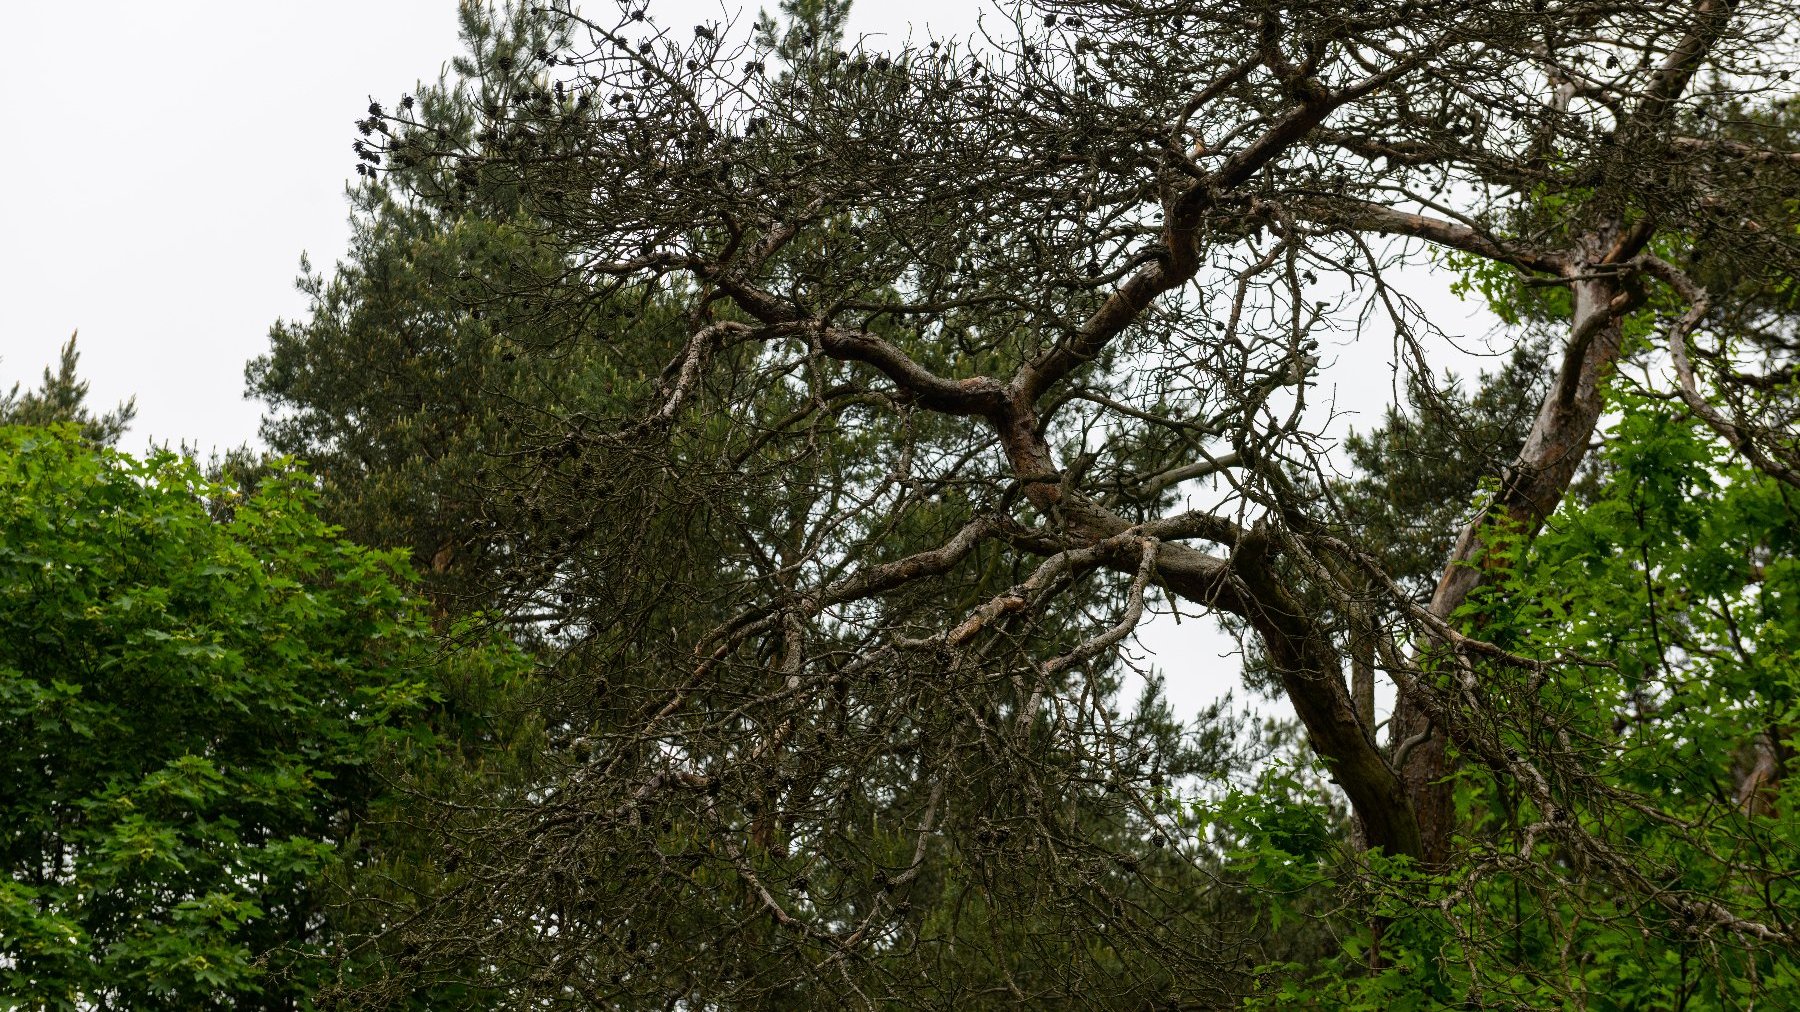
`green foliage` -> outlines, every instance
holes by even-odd
[[[484,646],[444,659],[399,556],[353,546],[316,517],[314,481],[299,469],[279,465],[252,497],[206,483],[193,465],[165,452],[141,460],[90,445],[73,426],[0,428],[0,848],[8,874],[0,896],[0,1006],[40,1009],[294,1008],[329,973],[326,945],[331,936],[321,876],[353,857],[359,822],[387,801],[379,769],[393,748],[435,750],[456,731],[452,703],[511,677],[518,663],[509,652]],[[206,498],[236,499],[230,523],[215,522],[205,506]]]
[[[1545,388],[1546,346],[1539,341],[1520,342],[1498,370],[1480,372],[1471,384],[1450,373],[1441,378],[1414,374],[1407,379],[1407,407],[1391,406],[1374,429],[1351,433],[1342,446],[1353,477],[1331,481],[1325,490],[1333,507],[1333,523],[1354,534],[1383,563],[1385,571],[1419,603],[1428,601],[1459,530],[1469,514],[1471,500],[1485,482],[1495,481],[1516,458],[1535,417]],[[1225,626],[1237,634],[1245,652],[1245,683],[1260,692],[1279,693],[1278,682],[1260,643],[1245,623],[1227,616]],[[1321,594],[1311,605],[1322,614],[1333,614],[1334,631],[1346,654],[1374,649],[1369,636],[1357,636],[1348,617]],[[1380,619],[1393,618],[1394,604],[1371,590],[1365,597]],[[1304,473],[1293,476],[1297,487],[1316,487]],[[1305,586],[1296,571],[1294,585]]]
[[[1143,757],[1124,778],[1056,741],[1051,707],[1004,757],[975,749],[969,713],[985,723],[1019,704],[1024,682],[983,671],[961,676],[967,704],[947,708],[941,671],[912,670],[769,696],[768,678],[794,647],[776,626],[693,686],[687,709],[645,723],[691,675],[698,642],[747,613],[792,604],[796,574],[896,560],[936,545],[984,510],[985,488],[933,478],[946,464],[983,451],[978,425],[933,413],[892,413],[891,391],[796,341],[716,350],[718,364],[671,427],[638,424],[663,402],[697,315],[742,316],[676,283],[631,287],[569,270],[592,254],[558,243],[523,211],[503,158],[436,170],[401,149],[356,193],[351,254],[329,275],[304,278],[310,312],[273,328],[270,351],[249,367],[251,391],[271,406],[264,437],[317,468],[329,517],[363,540],[410,551],[446,612],[490,608],[547,661],[533,698],[548,727],[542,753],[502,784],[410,772],[422,794],[451,804],[407,810],[369,858],[381,871],[348,881],[376,966],[345,975],[345,1001],[443,1006],[489,992],[567,1002],[571,986],[622,1004],[660,1004],[668,997],[830,1005],[895,978],[963,1008],[1008,1003],[1014,994],[1080,994],[1124,1008],[1157,996],[1218,996],[1218,974],[1178,975],[1155,952],[1211,953],[1238,899],[1206,878],[1205,847],[1152,846],[1151,818],[1136,810],[1147,780],[1218,775],[1231,736],[1194,744],[1153,692],[1132,716],[1082,728],[1090,748]],[[535,101],[532,25],[464,10],[470,52],[453,64],[458,75],[414,95],[407,116],[473,147],[497,143],[496,101]],[[975,553],[940,587],[857,606],[806,634],[813,657],[865,651],[886,625],[952,624],[1023,577],[1016,558],[990,548]],[[759,892],[822,926],[870,922],[882,943],[820,976],[818,940],[768,918]],[[792,63],[842,37],[843,4],[785,3],[780,56]],[[1051,609],[1044,640],[1068,650],[1081,640],[1082,608],[1116,609],[1120,587],[1086,579]],[[953,343],[879,317],[867,326],[946,372],[970,372]],[[690,770],[740,770],[704,791],[656,791],[673,750]],[[838,232],[780,257],[840,262],[859,256],[849,215]],[[1120,691],[1120,674],[1099,661],[1062,677],[1109,704]],[[917,860],[920,818],[940,820],[931,860],[904,887],[883,887]],[[908,509],[870,521],[863,512],[906,473]],[[1117,909],[1106,944],[1088,938],[1092,909]],[[1034,762],[1048,770],[1036,798],[1011,789]],[[733,387],[753,392],[730,411],[717,410]],[[745,755],[745,740],[770,730],[773,744]],[[958,785],[933,800],[934,775]]]
[[[843,51],[843,4],[789,0],[736,51],[709,25],[674,32],[629,7],[610,31],[521,5],[461,7],[469,48],[448,79],[360,122],[357,244],[330,279],[307,277],[310,318],[280,326],[250,375],[276,446],[318,457],[333,518],[431,568],[440,615],[491,605],[552,664],[537,699],[549,728],[527,768],[473,784],[428,753],[407,780],[439,804],[396,809],[348,887],[358,943],[334,1000],[518,1006],[1221,1005],[1250,961],[1267,964],[1256,1000],[1280,1006],[1705,1004],[1743,981],[1778,1001],[1792,972],[1780,951],[1730,947],[1693,910],[1778,922],[1785,881],[1752,882],[1729,848],[1792,845],[1778,777],[1739,798],[1740,770],[1719,765],[1749,735],[1786,749],[1792,720],[1766,673],[1695,695],[1721,657],[1783,657],[1786,635],[1733,625],[1768,591],[1774,541],[1750,546],[1756,578],[1723,591],[1731,643],[1686,611],[1711,608],[1657,587],[1710,532],[1673,504],[1755,482],[1708,454],[1644,462],[1645,494],[1598,487],[1535,543],[1495,545],[1497,584],[1464,619],[1532,663],[1482,673],[1518,754],[1557,764],[1559,804],[1622,858],[1569,849],[1505,778],[1456,780],[1465,862],[1436,875],[1354,850],[1314,770],[1280,770],[1187,815],[1166,779],[1229,773],[1217,739],[1193,748],[1152,694],[1122,721],[1112,649],[1053,665],[1121,613],[1130,570],[1099,554],[1062,573],[1033,566],[1128,534],[1182,494],[1154,479],[1229,434],[1236,490],[1290,536],[1266,567],[1257,540],[1210,530],[1240,576],[1183,591],[1194,603],[1224,603],[1306,663],[1286,670],[1325,685],[1339,647],[1362,684],[1409,664],[1413,643],[1375,638],[1407,605],[1362,565],[1361,548],[1415,596],[1430,588],[1471,495],[1514,457],[1537,406],[1547,359],[1528,350],[1476,394],[1416,383],[1412,408],[1350,449],[1367,482],[1329,483],[1313,449],[1285,457],[1255,419],[1310,367],[1304,340],[1329,305],[1283,329],[1223,322],[1218,344],[1197,323],[1211,300],[1171,294],[1114,340],[1095,310],[1154,293],[1192,253],[1262,245],[1261,204],[1336,225],[1332,198],[1391,200],[1408,174],[1456,190],[1461,134],[1539,117],[1537,100],[1489,120],[1450,115],[1508,72],[1547,30],[1452,13],[1443,38],[1478,39],[1471,62],[1374,90],[1384,103],[1329,115],[1340,138],[1399,136],[1365,178],[1272,168],[1251,189],[1142,187],[1178,153],[1155,122],[1196,123],[1190,82],[1218,79],[1227,145],[1272,122],[1307,137],[1305,80],[1229,69],[1241,51],[1280,54],[1285,44],[1255,4],[1206,19],[1263,26],[1138,56],[1144,27],[1183,32],[1167,15],[1049,16],[1013,65],[939,45],[896,55]],[[1505,179],[1518,211],[1458,216],[1494,237],[1581,256],[1682,198],[1673,182],[1643,201],[1556,152],[1559,142],[1616,161],[1580,117],[1558,117]],[[1568,289],[1468,264],[1470,288],[1535,337],[1567,322]],[[1599,287],[1637,311],[1623,324],[1633,354],[1675,303],[1623,276]],[[1289,306],[1302,306],[1299,265],[1355,261],[1284,221]],[[1373,740],[1360,701],[1310,725]],[[1014,373],[1010,389],[1038,405],[989,405],[979,377]],[[1306,37],[1316,62],[1368,11]],[[1359,552],[1310,553],[1340,521]],[[1441,86],[1444,109],[1426,117],[1406,105]],[[1592,412],[1558,446],[1584,453]],[[1661,447],[1659,434],[1622,425],[1617,439]],[[1374,785],[1360,811],[1405,807]],[[1364,66],[1405,32],[1347,56]],[[1499,749],[1468,769],[1515,770]],[[963,530],[976,547],[934,553]],[[1390,20],[1436,19],[1405,5]]]
[[[834,50],[840,47],[844,39],[850,6],[848,0],[779,0],[778,9],[780,16],[779,21],[765,9],[760,11],[755,26],[757,45],[774,53],[790,66],[802,64],[815,50]]]
[[[270,351],[248,367],[251,393],[271,405],[262,434],[272,449],[306,458],[324,481],[326,515],[364,543],[405,549],[432,589],[461,611],[495,605],[493,573],[518,558],[514,547],[492,532],[542,528],[518,493],[539,449],[555,449],[564,434],[545,424],[552,418],[641,394],[662,363],[653,357],[662,347],[647,334],[662,320],[653,308],[622,325],[623,301],[606,307],[605,326],[635,329],[639,339],[599,344],[593,323],[560,326],[553,307],[488,298],[511,272],[554,269],[528,226],[494,205],[447,212],[396,200],[392,178],[358,193],[351,258],[329,278],[306,276],[300,285],[313,301],[307,317],[273,327]],[[520,405],[533,405],[533,417],[521,417]]]
[[[76,350],[76,337],[72,334],[61,350],[57,372],[45,368],[41,389],[21,392],[19,383],[0,398],[0,425],[47,425],[67,422],[79,426],[85,438],[99,445],[115,445],[136,414],[135,398],[126,401],[112,411],[96,416],[84,406],[89,384],[75,376],[80,354]]]
[[[1458,276],[1450,286],[1450,292],[1463,298],[1476,296],[1507,325],[1516,327],[1531,321],[1562,321],[1568,319],[1572,309],[1572,301],[1568,287],[1557,285],[1527,285],[1517,269],[1482,257],[1454,252],[1443,255],[1444,265]]]
[[[1422,594],[1429,594],[1475,492],[1483,481],[1495,478],[1515,459],[1543,396],[1546,353],[1542,345],[1528,344],[1518,347],[1497,372],[1480,374],[1471,392],[1452,377],[1439,385],[1426,376],[1412,376],[1407,389],[1410,411],[1390,408],[1382,424],[1369,432],[1352,434],[1345,442],[1345,453],[1359,476],[1334,488],[1345,520],[1382,551],[1388,572]]]
[[[1800,901],[1800,788],[1778,771],[1795,750],[1800,705],[1800,510],[1789,489],[1744,467],[1690,418],[1670,413],[1664,401],[1623,393],[1605,452],[1606,482],[1587,503],[1567,503],[1538,537],[1492,546],[1508,563],[1504,580],[1476,597],[1461,616],[1474,629],[1543,666],[1524,671],[1496,666],[1484,674],[1485,692],[1539,714],[1534,739],[1509,742],[1514,750],[1579,749],[1597,763],[1591,780],[1557,784],[1558,801],[1612,849],[1612,854],[1569,852],[1537,823],[1543,816],[1509,778],[1461,774],[1456,797],[1465,828],[1463,864],[1434,877],[1374,864],[1357,880],[1380,933],[1377,959],[1369,921],[1358,915],[1335,922],[1349,939],[1339,956],[1314,965],[1271,966],[1256,1007],[1350,1008],[1577,1007],[1593,1009],[1790,1007],[1800,999],[1800,958],[1778,941],[1748,943],[1719,930],[1727,917],[1783,928]],[[1265,833],[1260,846],[1233,855],[1254,873],[1301,866],[1308,849]],[[1278,825],[1291,809],[1259,794],[1232,813],[1252,826]],[[1277,899],[1271,918],[1304,915],[1333,890],[1321,873],[1312,884],[1313,905]],[[1598,821],[1596,801],[1628,790],[1641,804]],[[1641,874],[1663,900],[1647,903],[1614,876]],[[1682,906],[1705,897],[1728,897],[1722,907]],[[1764,752],[1775,762],[1759,778],[1755,760]]]
[[[302,317],[274,324],[268,350],[245,369],[249,394],[269,406],[260,432],[271,450],[304,459],[321,481],[324,516],[362,544],[406,549],[435,604],[450,613],[544,614],[555,563],[575,541],[616,532],[596,529],[593,510],[542,493],[539,469],[552,466],[590,502],[611,471],[624,485],[629,464],[600,457],[581,419],[612,418],[656,393],[658,371],[678,352],[687,333],[663,293],[632,287],[602,292],[572,274],[566,250],[546,242],[543,227],[522,208],[516,180],[496,165],[448,172],[399,150],[351,192],[351,239],[346,259],[322,274],[303,260],[298,286],[310,303]],[[538,18],[492,17],[478,5],[464,5],[460,14],[472,51],[454,61],[455,74],[406,97],[405,113],[446,143],[478,143],[484,109],[542,86],[530,54],[550,43]],[[542,638],[542,623],[519,622],[512,631],[523,640]]]

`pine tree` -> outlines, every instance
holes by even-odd
[[[1022,848],[1007,822],[1038,817],[1003,791],[957,802],[992,822],[959,826],[962,855],[906,875],[920,812],[936,804],[911,771],[924,741],[939,750],[963,733],[927,712],[867,727],[862,770],[809,772],[821,729],[848,716],[836,689],[807,686],[758,720],[768,727],[811,725],[773,741],[766,780],[722,783],[640,812],[630,793],[585,794],[584,807],[652,834],[680,858],[673,867],[615,830],[582,829],[584,844],[526,864],[571,816],[553,803],[523,818],[519,795],[567,796],[661,698],[663,673],[693,666],[692,644],[731,619],[746,593],[815,556],[821,516],[803,496],[833,496],[871,477],[857,461],[876,444],[861,421],[880,396],[856,386],[759,384],[740,427],[669,398],[680,385],[693,289],[575,281],[501,163],[453,170],[399,152],[356,188],[351,256],[329,276],[305,276],[311,311],[272,329],[270,351],[249,366],[251,391],[270,405],[264,438],[316,467],[328,516],[360,540],[409,550],[444,612],[496,617],[543,659],[535,705],[548,729],[548,753],[525,761],[513,785],[446,797],[457,816],[415,812],[421,840],[438,840],[464,870],[494,883],[494,890],[415,895],[420,917],[376,939],[391,974],[349,982],[367,1000],[396,1000],[422,978],[451,976],[474,988],[562,988],[561,982],[516,979],[533,962],[581,950],[602,954],[579,973],[585,981],[640,963],[627,944],[634,935],[673,952],[632,993],[664,993],[689,977],[766,1001],[835,1000],[839,985],[796,974],[777,922],[741,926],[741,896],[765,873],[850,917],[895,910],[932,942],[936,992],[949,1001],[982,1003],[1003,978],[1033,991],[1103,990],[1122,1003],[1161,993],[1220,994],[1239,987],[1219,949],[1250,933],[1232,890],[1210,887],[1211,847],[1151,848],[1138,809],[1178,779],[1223,776],[1236,742],[1227,718],[1214,714],[1204,740],[1190,738],[1156,692],[1118,700],[1123,672],[1103,656],[1066,674],[1126,713],[1094,733],[1139,765],[1062,816],[1084,845],[1118,851],[1118,862],[1095,858],[1096,880],[1075,893],[1041,888],[1047,851]],[[483,108],[507,101],[559,102],[539,52],[552,43],[535,20],[492,21],[465,10],[470,49],[445,80],[399,105],[443,143],[493,144]],[[1181,979],[1130,948],[1096,951],[1078,939],[1081,904],[1120,902],[1138,911],[1119,932],[1204,957],[1205,975]],[[759,695],[763,668],[732,659],[683,747],[695,768],[741,750],[738,730],[713,724],[718,709]],[[834,46],[843,36],[844,5],[800,4],[763,29],[792,47]],[[894,602],[891,610],[969,608],[1014,579],[996,560],[974,560],[954,602]],[[938,531],[971,518],[967,498],[945,488],[940,515],[894,533],[897,545],[927,549]],[[801,796],[837,795],[873,837],[838,827],[818,839]],[[474,949],[444,925],[502,911],[503,922]],[[722,816],[743,825],[745,850],[734,858],[714,846]],[[858,980],[909,972],[913,957],[899,954],[857,968]],[[770,663],[796,663],[786,632],[775,628],[759,638]],[[962,428],[928,423],[920,438],[956,444]],[[859,636],[848,628],[808,650],[854,649]],[[1110,603],[1073,594],[1059,614]],[[798,861],[802,846],[817,856],[806,872],[776,870]],[[1004,684],[978,690],[1015,702],[1020,691]],[[654,769],[667,757],[642,752],[629,760]],[[548,915],[561,927],[550,937],[531,926]],[[834,446],[834,461],[806,451]],[[871,875],[870,858],[895,871]]]
[[[1593,446],[1641,432],[1604,425],[1618,377],[1636,374],[1659,411],[1691,413],[1759,474],[1794,484],[1790,348],[1779,326],[1753,335],[1714,307],[1745,290],[1774,302],[1797,264],[1791,137],[1744,138],[1742,107],[1778,79],[1794,5],[1423,3],[1116,5],[1076,0],[971,50],[941,41],[885,53],[768,26],[743,39],[709,23],[672,31],[641,8],[601,22],[561,9],[464,14],[483,43],[465,61],[468,129],[452,130],[427,107],[370,108],[362,174],[415,170],[417,199],[455,208],[488,185],[514,197],[535,253],[485,287],[534,320],[591,320],[620,296],[665,314],[657,341],[605,327],[587,333],[598,355],[657,360],[622,400],[534,405],[543,439],[523,455],[498,559],[533,562],[523,598],[583,610],[549,645],[571,661],[546,774],[461,833],[487,844],[477,888],[408,923],[398,985],[440,966],[488,968],[519,1001],[637,1004],[1216,1003],[1233,986],[1232,921],[1193,915],[1220,894],[1166,868],[1229,869],[1232,903],[1294,892],[1345,905],[1361,928],[1344,958],[1391,991],[1390,956],[1425,951],[1416,907],[1443,911],[1466,958],[1580,994],[1586,971],[1500,939],[1456,902],[1497,880],[1543,888],[1539,906],[1686,934],[1645,958],[1678,961],[1707,932],[1763,957],[1794,943],[1761,881],[1788,869],[1740,823],[1722,850],[1695,821],[1647,835],[1637,815],[1678,810],[1613,755],[1631,741],[1557,736],[1577,726],[1539,706],[1551,686],[1603,685],[1606,640],[1570,636],[1553,587],[1518,583],[1523,543],[1554,530]],[[1257,770],[1256,792],[1177,798],[1168,775],[1214,771],[1113,701],[1124,650],[1146,613],[1175,604],[1237,622],[1302,724],[1316,765]],[[1420,382],[1417,410],[1366,445],[1444,455],[1410,471],[1384,459],[1364,483],[1336,475],[1318,396],[1325,339],[1383,340],[1422,364],[1440,334],[1393,286],[1422,248],[1516,315],[1529,354],[1477,409]],[[1485,777],[1521,816],[1514,848],[1495,847],[1465,785]],[[1400,501],[1457,522],[1404,547],[1382,542]],[[1361,846],[1333,848],[1331,806],[1310,795],[1321,773],[1343,793]],[[1398,710],[1382,729],[1368,700],[1377,667],[1396,686]],[[1681,890],[1654,872],[1676,851],[1693,875]],[[598,518],[613,540],[561,540]],[[586,484],[569,471],[592,453],[605,463]]]
[[[79,426],[87,439],[99,445],[115,445],[136,415],[135,398],[128,399],[113,410],[98,416],[92,415],[84,403],[90,385],[76,376],[79,354],[76,350],[76,335],[72,334],[61,350],[59,364],[55,372],[45,368],[42,385],[38,390],[22,392],[19,383],[0,398],[0,424],[33,425],[71,423]]]

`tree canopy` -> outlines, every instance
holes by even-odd
[[[89,384],[77,378],[76,372],[79,359],[74,334],[61,350],[57,371],[44,370],[41,388],[33,391],[22,391],[19,383],[0,398],[0,425],[45,425],[64,422],[77,424],[88,439],[104,445],[114,445],[129,426],[136,413],[135,399],[128,400],[110,412],[95,416],[84,406]]]
[[[377,815],[397,802],[382,770],[402,750],[423,770],[431,753],[480,738],[457,724],[472,706],[493,707],[496,688],[519,673],[516,653],[477,643],[453,654],[443,651],[398,557],[349,544],[314,516],[315,493],[304,471],[278,469],[253,496],[207,483],[193,465],[165,452],[140,459],[97,447],[68,425],[0,428],[0,787],[0,856],[10,876],[0,887],[0,988],[10,1008],[293,1008],[335,974],[330,880],[361,863],[357,845],[379,835]],[[213,519],[207,499],[229,502],[229,522]]]
[[[652,8],[462,8],[469,50],[439,86],[369,107],[356,147],[368,193],[454,237],[498,228],[513,246],[460,245],[431,283],[461,285],[433,333],[495,317],[494,346],[569,387],[543,398],[491,386],[505,438],[467,444],[494,464],[462,549],[495,561],[515,619],[555,658],[550,761],[504,803],[467,805],[444,839],[481,868],[479,888],[421,900],[389,989],[462,965],[520,1003],[1202,1003],[1302,983],[1330,958],[1358,967],[1336,1001],[1372,1000],[1416,969],[1438,974],[1434,1000],[1595,1000],[1627,963],[1680,1000],[1781,993],[1794,940],[1779,893],[1791,807],[1778,803],[1793,727],[1783,628],[1789,496],[1799,478],[1792,298],[1799,164],[1789,103],[1795,10],[1786,2],[1040,4],[1012,9],[982,40],[936,39],[881,51],[848,42],[841,5],[795,1],[751,24],[666,25]],[[1215,617],[1243,635],[1248,672],[1293,708],[1308,752],[1259,765],[1214,713],[1200,737],[1118,699],[1131,634],[1155,611]],[[1516,353],[1471,390],[1445,386],[1433,362],[1451,338],[1407,292],[1421,279],[1487,302]],[[1333,455],[1333,368],[1378,348],[1407,373],[1408,402]],[[1295,917],[1353,934],[1348,949],[1287,958],[1247,939]],[[1553,951],[1595,923],[1662,939],[1590,971],[1604,944]],[[1666,778],[1704,753],[1715,789],[1683,794]],[[1742,521],[1703,524],[1676,505],[1705,491]]]
[[[467,966],[521,1002],[1204,1002],[1303,983],[1337,958],[1355,1002],[1429,967],[1445,1003],[1480,991],[1533,1002],[1598,996],[1627,962],[1669,995],[1780,994],[1793,939],[1776,892],[1789,816],[1779,801],[1793,728],[1781,636],[1785,589],[1766,575],[1786,552],[1796,461],[1791,283],[1797,242],[1788,4],[1049,3],[1015,9],[982,40],[936,39],[881,51],[848,42],[842,5],[795,1],[749,26],[664,24],[652,8],[462,10],[470,49],[439,86],[368,108],[356,147],[368,194],[454,240],[455,256],[412,276],[453,294],[432,334],[493,320],[490,346],[562,387],[487,386],[501,438],[468,442],[486,477],[457,549],[489,560],[509,614],[554,657],[551,762],[533,770],[528,804],[473,804],[444,838],[482,868],[483,889],[427,898],[399,935],[423,954],[385,979],[401,993],[430,966]],[[1186,737],[1155,700],[1122,708],[1123,645],[1156,611],[1215,617],[1243,636],[1248,675],[1293,708],[1308,750],[1268,766],[1216,712]],[[1407,292],[1422,279],[1488,303],[1516,353],[1471,387],[1445,386],[1433,362],[1450,338]],[[1332,370],[1379,347],[1406,373],[1407,402],[1333,455]],[[302,406],[279,362],[327,356],[336,313],[318,312],[255,375],[276,406]],[[1597,977],[1547,940],[1583,937],[1573,923],[1660,933]],[[1262,926],[1300,921],[1352,933],[1348,949],[1277,952]],[[381,315],[381,291],[345,289],[342,303],[376,335],[418,333]],[[1698,525],[1675,504],[1704,488],[1744,522]],[[1713,761],[1711,795],[1669,788],[1693,747]],[[1730,555],[1702,604],[1671,575]]]
[[[460,4],[466,47],[437,81],[358,113],[350,253],[326,272],[302,266],[307,312],[279,323],[247,374],[271,448],[314,464],[230,462],[255,490],[238,494],[166,455],[139,462],[104,449],[130,415],[88,416],[70,348],[42,392],[0,400],[0,418],[86,427],[0,429],[12,595],[0,595],[0,753],[10,765],[0,974],[42,1005],[514,1008],[879,1007],[1754,1008],[1800,1003],[1800,790],[1790,775],[1800,723],[1800,306],[1799,4],[1792,0],[1052,0],[999,6],[971,39],[928,34],[885,49],[851,37],[846,3],[790,0],[753,18],[672,22],[655,3]],[[1148,622],[1198,622],[1238,636],[1245,686],[1292,719],[1174,713],[1137,638]],[[1332,391],[1369,381],[1391,365],[1393,400],[1351,430]],[[1487,334],[1459,333],[1441,308],[1458,296],[1489,311]]]

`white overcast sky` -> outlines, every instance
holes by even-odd
[[[0,197],[6,209],[0,244],[0,385],[33,384],[72,330],[80,330],[81,372],[92,384],[91,403],[102,408],[135,395],[140,413],[125,448],[185,442],[205,450],[255,442],[260,406],[243,398],[243,364],[264,349],[269,324],[306,306],[292,285],[302,251],[324,270],[343,254],[348,235],[345,187],[352,174],[354,125],[372,97],[386,102],[432,78],[457,51],[455,0],[88,0],[0,0],[0,133],[10,148],[0,160]],[[1184,712],[1234,682],[1236,661],[1217,659],[1224,644],[1189,622],[1179,630],[1163,619],[1144,631]],[[909,34],[965,35],[975,28],[979,5],[938,0],[863,2],[857,6],[853,30],[897,42]],[[1333,349],[1340,365],[1330,378],[1341,405],[1377,410],[1391,388],[1387,342],[1365,340],[1356,348]],[[700,0],[650,0],[651,17],[675,27],[725,18],[743,8]],[[1445,330],[1464,333],[1486,329],[1470,308],[1441,297],[1429,302]]]
[[[0,191],[6,210],[0,245],[0,383],[33,382],[71,332],[79,328],[83,370],[98,406],[136,395],[140,415],[126,446],[187,441],[204,449],[254,441],[260,407],[242,398],[244,362],[264,349],[269,324],[306,306],[292,285],[303,250],[323,269],[342,255],[348,236],[345,184],[352,177],[354,126],[372,97],[387,102],[436,75],[458,48],[455,0],[92,0],[86,3],[0,0],[0,134],[10,146],[0,163]],[[973,7],[942,2],[867,4],[858,13],[858,31],[905,35],[910,20],[974,27]],[[693,0],[650,0],[652,16],[674,26],[723,19],[743,8]]]

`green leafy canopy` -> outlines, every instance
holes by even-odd
[[[438,749],[458,699],[517,674],[517,654],[487,643],[446,657],[397,555],[351,545],[315,516],[313,480],[296,466],[283,465],[249,498],[205,481],[192,464],[166,452],[139,459],[85,442],[75,426],[0,428],[0,853],[8,873],[0,891],[0,1006],[30,1008],[293,1008],[328,972],[329,913],[321,875],[356,859],[357,825],[390,800],[379,771],[394,748]],[[234,501],[228,523],[209,515],[207,500]]]

